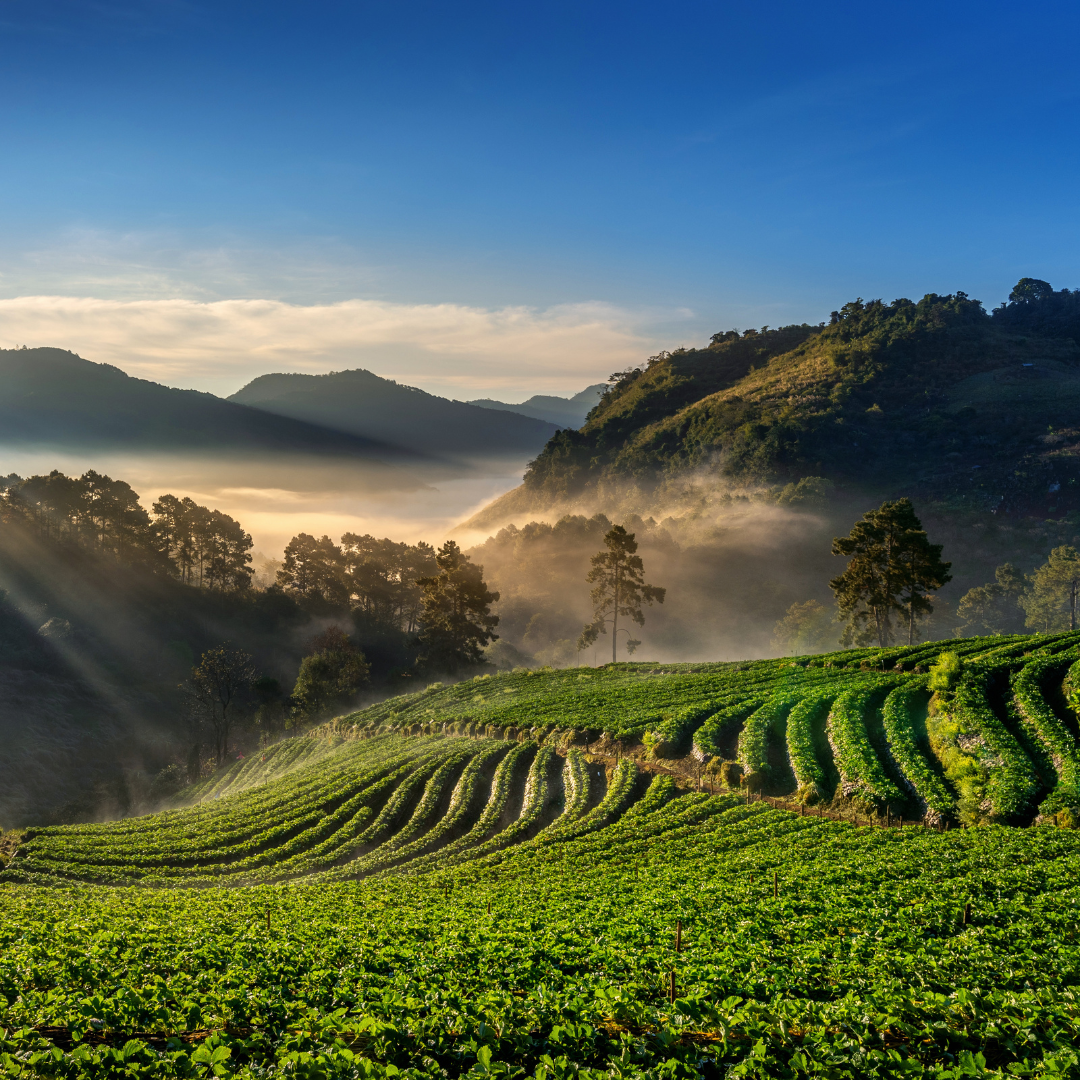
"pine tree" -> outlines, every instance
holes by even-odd
[[[833,539],[832,554],[849,557],[845,572],[831,581],[841,620],[849,623],[840,642],[845,645],[868,643],[875,640],[881,648],[893,641],[893,616],[902,612],[906,617],[909,644],[914,643],[917,617],[933,612],[932,593],[949,581],[951,564],[940,561],[942,546],[930,543],[909,499],[903,498],[867,512],[848,537]]]
[[[1080,597],[1080,553],[1069,544],[1052,549],[1046,563],[1035,571],[1031,579],[1031,586],[1019,601],[1027,614],[1027,626],[1045,632],[1077,629],[1077,608]]]
[[[483,663],[482,648],[498,636],[493,632],[500,618],[490,613],[491,604],[498,601],[500,593],[489,591],[483,579],[483,566],[472,563],[454,541],[447,541],[434,557],[439,571],[436,575],[417,579],[417,584],[423,589],[419,639],[421,651],[418,663],[426,669],[451,672]]]
[[[636,553],[638,547],[634,535],[627,532],[623,526],[617,524],[604,536],[606,549],[593,556],[587,582],[596,584],[590,594],[594,607],[594,621],[583,629],[578,641],[578,650],[592,646],[600,634],[606,634],[609,621],[612,629],[612,664],[617,660],[617,633],[628,633],[627,651],[632,655],[641,642],[634,639],[629,630],[618,626],[620,616],[628,618],[640,627],[645,623],[641,604],[664,603],[666,589],[645,584],[642,559]]]

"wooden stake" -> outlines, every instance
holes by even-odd
[[[778,876],[776,871],[774,869],[774,899],[778,898]]]
[[[676,997],[676,988],[675,973],[673,969],[669,973],[669,1002],[673,1004]]]
[[[271,914],[268,908],[266,912],[266,927],[268,934],[271,929]]]
[[[488,899],[487,904],[487,914],[491,914],[491,903],[490,899]]]
[[[966,926],[969,924],[971,907],[970,903],[966,903],[964,908],[963,915],[963,925]]]
[[[681,919],[677,920],[676,935],[676,945],[675,949],[676,953],[681,952],[682,926]]]

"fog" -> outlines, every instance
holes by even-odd
[[[645,628],[633,632],[643,643],[632,658],[665,662],[746,659],[777,654],[772,642],[775,625],[792,604],[810,599],[831,603],[828,581],[843,568],[830,552],[837,525],[850,511],[829,512],[823,505],[777,506],[775,492],[731,488],[706,473],[649,492],[629,487],[590,499],[561,504],[546,512],[523,511],[507,515],[497,530],[464,526],[455,532],[484,566],[490,585],[499,590],[502,639],[541,662],[562,666],[579,663],[600,664],[611,661],[611,637],[602,635],[597,645],[579,653],[575,645],[578,633],[592,617],[586,573],[609,524],[622,524],[636,535],[648,583],[667,588],[665,604],[645,608]],[[618,659],[631,659],[620,642]]]
[[[203,455],[147,454],[0,447],[0,476],[14,472],[22,476],[47,473],[55,469],[73,476],[91,469],[130,483],[147,509],[164,492],[191,499],[236,518],[252,536],[255,551],[264,558],[279,558],[289,540],[300,531],[339,538],[345,532],[369,533],[414,543],[420,539],[438,544],[458,523],[522,481],[525,459],[490,459],[410,462],[407,468],[315,457],[208,457]]]

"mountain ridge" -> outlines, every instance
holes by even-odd
[[[278,416],[315,423],[331,429],[405,446],[422,453],[469,456],[507,456],[537,453],[556,430],[556,425],[525,415],[502,412],[444,398],[380,377],[365,369],[353,369],[323,374],[269,373],[254,379],[226,400],[253,407]]]
[[[488,398],[474,400],[467,403],[488,409],[517,413],[554,423],[561,427],[578,428],[582,426],[606,389],[606,384],[592,384],[584,390],[568,398],[546,395],[534,395],[521,404],[511,404]]]
[[[464,527],[485,528],[508,515],[612,497],[615,490],[634,491],[641,505],[676,479],[689,476],[734,489],[781,487],[812,475],[840,487],[894,497],[899,494],[969,509],[1015,515],[1068,513],[1080,509],[1080,430],[1075,425],[1080,399],[1080,292],[1054,291],[1046,282],[1023,278],[1006,304],[989,313],[963,292],[891,302],[856,300],[833,313],[829,323],[716,334],[708,346],[659,354],[640,367],[612,376],[612,383],[580,431],[559,431],[529,466],[523,485],[482,510]]]

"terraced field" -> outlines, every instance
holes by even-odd
[[[1080,832],[1078,823],[1080,634],[961,641],[754,663],[658,667],[646,664],[502,675],[389,700],[230,766],[160,814],[104,824],[27,829],[0,880],[0,1076],[330,1076],[743,1077],[1080,1076]],[[760,795],[781,796],[796,812],[771,805]]]

